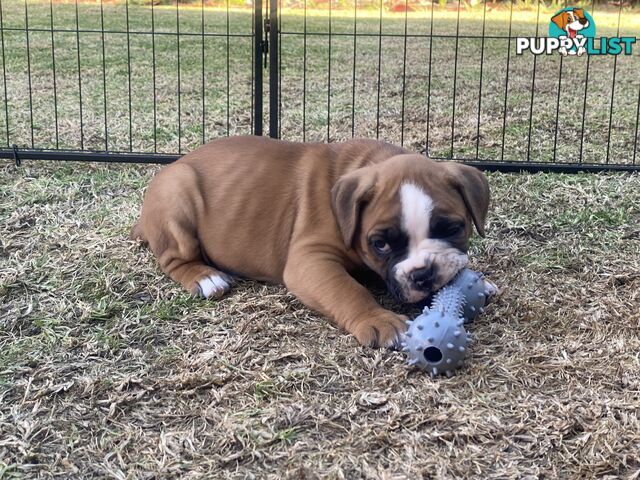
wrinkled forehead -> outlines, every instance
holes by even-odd
[[[435,199],[440,199],[451,188],[451,184],[446,179],[451,176],[445,162],[437,162],[420,155],[412,154],[406,154],[393,157],[378,165],[378,181],[376,187],[379,197],[386,202],[392,199],[400,200],[403,185],[413,185],[417,187],[423,192]]]
[[[441,218],[456,219],[464,219],[466,211],[462,199],[452,187],[446,184],[435,185],[431,183],[407,183],[401,185],[398,192],[398,200],[400,207],[400,222],[404,230],[408,233],[423,232],[428,233],[431,224]]]
[[[461,198],[453,188],[445,184],[432,181],[412,178],[404,180],[393,185],[388,185],[379,190],[379,194],[375,196],[370,206],[367,225],[363,225],[367,231],[371,229],[389,226],[396,226],[408,233],[420,230],[426,233],[429,229],[430,222],[442,216],[465,218],[465,208]]]

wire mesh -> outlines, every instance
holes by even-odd
[[[12,156],[14,144],[21,156],[32,150],[48,158],[48,152],[84,152],[88,161],[94,153],[113,153],[114,162],[121,153],[157,155],[160,160],[183,153],[219,136],[254,133],[260,120],[253,117],[255,95],[263,91],[255,89],[255,54],[254,14],[251,8],[235,8],[227,1],[217,8],[210,8],[205,0],[198,2],[198,8],[181,3],[140,5],[139,1],[58,2],[53,0],[2,0],[0,7],[0,52],[2,59],[2,86],[3,104],[0,124],[3,140],[2,157]]]
[[[634,167],[637,163],[639,88],[640,53],[636,47],[632,56],[578,56],[515,54],[517,37],[545,37],[554,11],[569,5],[534,1],[526,8],[516,0],[501,2],[430,2],[415,12],[407,0],[391,2],[358,0],[345,4],[337,0],[327,0],[321,10],[286,8],[281,9],[279,41],[283,51],[280,75],[282,114],[278,119],[283,138],[292,140],[337,141],[353,137],[377,137],[443,159],[451,159],[500,167],[501,162],[544,169],[545,165],[567,170],[584,165]],[[583,5],[598,22],[598,36],[639,36],[640,12],[619,2],[613,7]]]
[[[271,136],[300,141],[337,141],[353,137],[376,137],[438,158],[459,160],[497,169],[637,169],[640,104],[640,47],[635,44],[633,55],[565,57],[561,55],[515,55],[515,38],[545,36],[552,12],[568,4],[506,0],[502,2],[421,2],[413,0],[273,0],[242,4],[229,0],[200,0],[193,3],[145,4],[132,0],[61,3],[51,0],[0,0],[0,52],[2,59],[1,157],[46,158],[60,159],[67,152],[74,159],[121,161],[124,157],[164,162],[222,135],[262,134],[263,119]],[[596,20],[598,36],[639,36],[640,11],[632,6],[595,4],[592,0],[583,6]]]

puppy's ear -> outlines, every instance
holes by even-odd
[[[488,211],[490,200],[490,192],[488,182],[484,174],[477,169],[466,165],[455,163],[449,163],[448,168],[449,175],[448,180],[455,190],[456,189],[462,198],[466,208],[469,213],[480,236],[484,238],[485,234],[484,227]]]
[[[568,13],[565,11],[561,11],[563,12],[560,12],[551,19],[552,22],[557,25],[560,29],[564,30],[568,22]]]
[[[375,180],[374,175],[369,172],[360,169],[340,177],[332,189],[332,209],[347,248],[352,248],[359,224],[362,211],[367,202],[372,198],[374,192]]]

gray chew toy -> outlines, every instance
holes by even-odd
[[[485,281],[482,275],[469,269],[463,269],[449,284],[437,292],[430,308],[425,306],[423,313],[408,323],[408,329],[402,346],[408,357],[408,363],[428,372],[434,377],[443,373],[451,377],[454,371],[462,365],[470,338],[464,327],[465,323],[472,321],[478,314],[482,313],[489,297],[495,293],[495,287],[490,283]]]

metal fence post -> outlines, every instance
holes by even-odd
[[[261,136],[263,132],[263,56],[267,50],[267,45],[263,38],[263,13],[262,0],[255,0],[254,7],[254,73],[254,97],[253,102],[254,106],[253,119],[254,120],[253,131],[254,135]]]
[[[279,87],[278,36],[279,32],[278,15],[278,0],[270,0],[269,19],[269,89],[269,136],[273,138],[278,138],[279,115]]]

